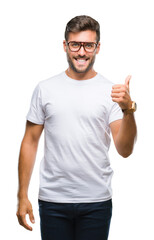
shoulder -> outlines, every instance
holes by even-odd
[[[61,84],[62,83],[60,83],[63,76],[63,73],[59,73],[61,74],[58,74],[49,78],[38,82],[34,89],[33,94],[34,98],[35,96],[43,98],[47,96],[53,95],[54,92],[58,90]]]
[[[38,87],[42,90],[46,90],[50,88],[55,85],[58,85],[63,77],[63,73],[64,75],[63,71],[62,73],[60,73],[49,78],[41,81],[38,83]]]

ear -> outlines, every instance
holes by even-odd
[[[96,49],[96,54],[98,54],[100,50],[100,42],[99,42]]]
[[[65,52],[66,52],[66,46],[67,48],[66,43],[66,41],[64,39],[63,43],[63,47]]]

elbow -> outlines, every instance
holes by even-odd
[[[118,152],[123,158],[127,158],[132,154],[133,150],[134,149],[125,149],[122,151],[118,151]]]
[[[129,142],[128,144],[128,142],[124,143],[120,143],[122,142],[116,144],[116,148],[119,154],[124,158],[128,158],[133,152],[135,142],[135,138],[134,140]]]
[[[127,158],[133,153],[131,152],[128,152],[120,154],[123,158]]]

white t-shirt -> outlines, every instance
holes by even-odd
[[[37,124],[44,124],[44,156],[41,162],[40,169],[40,178],[39,199],[51,202],[73,203],[84,202],[97,202],[109,200],[112,196],[111,181],[113,171],[110,165],[108,153],[111,141],[109,124],[114,121],[122,118],[123,114],[118,104],[113,102],[111,96],[112,83],[101,75],[99,74],[92,78],[87,80],[75,80],[67,76],[65,72],[62,73],[46,80],[41,81],[34,90],[29,111],[27,115],[27,120]]]

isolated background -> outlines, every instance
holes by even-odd
[[[44,0],[6,0],[0,2],[0,114],[0,142],[1,153],[0,182],[0,222],[2,239],[40,239],[39,218],[37,200],[39,177],[38,172],[40,163],[43,153],[43,135],[40,141],[36,162],[29,190],[29,197],[33,206],[36,222],[34,226],[33,232],[27,231],[18,224],[16,216],[17,198],[16,199],[18,185],[17,172],[18,157],[21,142],[25,128],[25,118],[28,111],[33,90],[38,82],[63,71],[67,68],[67,63],[62,44],[66,24],[73,16],[84,14],[89,15],[98,20],[101,26],[101,50],[96,59],[95,70],[99,72],[106,77],[115,83],[124,83],[125,78],[128,74],[132,75],[130,86],[132,99],[138,103],[138,109],[135,115],[138,128],[138,139],[133,153],[128,159],[124,159],[118,155],[112,142],[110,153],[111,163],[114,173],[112,182],[113,192],[113,216],[111,224],[109,240],[127,240],[146,239],[150,240],[154,239],[153,225],[154,205],[153,186],[154,180],[153,171],[154,173],[153,140],[154,129],[153,98],[153,89],[154,73],[153,69],[154,53],[154,42],[153,27],[154,17],[152,0],[141,1],[135,0],[97,0],[93,1],[81,0],[76,1],[68,0],[62,1],[58,0],[54,1]]]

